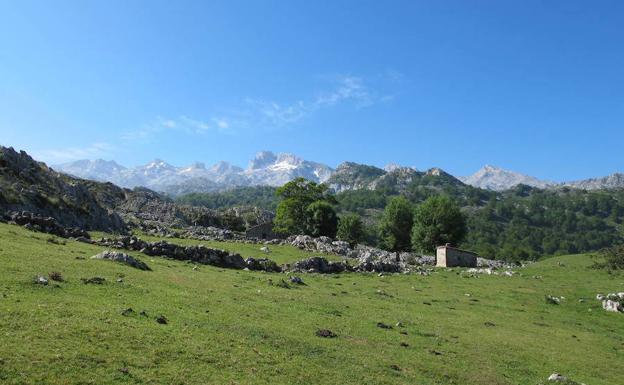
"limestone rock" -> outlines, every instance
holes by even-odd
[[[102,259],[109,260],[120,263],[125,264],[138,269],[143,270],[151,270],[148,265],[143,262],[138,260],[131,256],[127,254],[120,252],[106,250],[98,254],[91,257],[91,259]]]

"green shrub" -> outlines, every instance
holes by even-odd
[[[601,250],[597,253],[593,255],[594,261],[593,267],[599,269],[605,269],[609,271],[613,271],[624,270],[624,244],[620,244],[607,248]]]

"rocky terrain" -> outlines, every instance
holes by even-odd
[[[84,230],[98,230],[112,232],[125,232],[129,225],[135,226],[141,223],[165,223],[171,226],[189,226],[193,225],[223,227],[244,227],[245,220],[237,215],[247,214],[261,221],[267,214],[252,208],[221,211],[176,204],[170,199],[148,189],[142,188],[129,189],[118,187],[111,183],[104,183],[72,177],[55,171],[43,163],[36,161],[25,152],[17,152],[12,148],[0,147],[0,213],[10,217],[16,212],[26,212],[18,220],[24,222],[29,215],[33,225],[37,225],[35,218],[53,218],[59,226],[80,228]]]

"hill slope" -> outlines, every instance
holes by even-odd
[[[127,223],[136,220],[156,221],[179,226],[194,224],[209,226],[225,226],[225,219],[222,213],[202,207],[194,207],[176,204],[171,200],[147,189],[139,188],[131,190],[118,187],[113,184],[75,178],[55,171],[44,164],[34,160],[25,152],[17,152],[12,148],[0,147],[0,217],[7,211],[29,211],[40,215],[53,217],[61,224],[67,226],[77,226],[87,230],[124,231]]]
[[[620,289],[622,278],[586,268],[589,260],[584,256],[569,256],[543,261],[520,270],[515,276],[485,276],[464,279],[454,271],[441,270],[429,276],[399,275],[382,277],[362,274],[324,275],[301,275],[306,285],[288,288],[268,284],[279,282],[283,275],[229,270],[202,266],[195,271],[188,263],[133,254],[149,264],[153,271],[142,271],[108,261],[87,259],[103,249],[69,240],[65,246],[46,242],[47,236],[0,223],[0,310],[0,378],[3,384],[43,383],[60,384],[96,383],[209,384],[419,384],[506,385],[542,383],[552,372],[560,372],[581,383],[608,385],[621,385],[621,370],[618,365],[624,354],[624,339],[620,332],[623,314],[604,313],[594,295]],[[45,286],[31,284],[34,274],[60,271],[66,281]],[[106,279],[103,285],[85,285],[79,279],[100,276]],[[545,304],[544,295],[565,296],[561,305]],[[314,333],[320,328],[334,331],[336,338],[319,338]],[[169,323],[160,325],[154,319],[163,314]],[[376,326],[380,322],[393,328],[387,329]]]

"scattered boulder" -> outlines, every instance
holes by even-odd
[[[378,328],[387,329],[391,329],[394,328],[390,325],[388,325],[382,322],[378,322],[377,325]]]
[[[33,280],[34,283],[36,284],[45,286],[49,284],[49,280],[43,276],[39,275],[37,275]]]
[[[602,307],[605,311],[612,312],[624,312],[624,292],[620,292],[616,293],[610,293],[606,295],[600,294],[596,294],[596,299],[602,302]]]
[[[546,303],[548,304],[555,305],[559,305],[561,302],[562,297],[557,297],[549,295],[546,295],[545,298]]]
[[[560,383],[563,385],[586,385],[584,384],[580,384],[567,378],[567,377],[562,375],[558,373],[552,373],[548,378],[548,382],[553,382]]]
[[[158,315],[160,316],[156,317],[156,322],[160,324],[168,324],[168,319],[163,315]]]
[[[98,254],[91,257],[91,259],[104,259],[109,260],[120,263],[142,270],[151,270],[148,265],[141,261],[125,253],[108,250],[103,251],[103,252]]]
[[[245,260],[246,267],[250,270],[262,271],[271,272],[281,272],[282,268],[275,262],[269,259],[265,258],[261,258],[257,259],[252,257],[250,257]]]
[[[121,312],[121,315],[126,316],[130,316],[136,313],[135,312],[132,308],[127,308]]]

